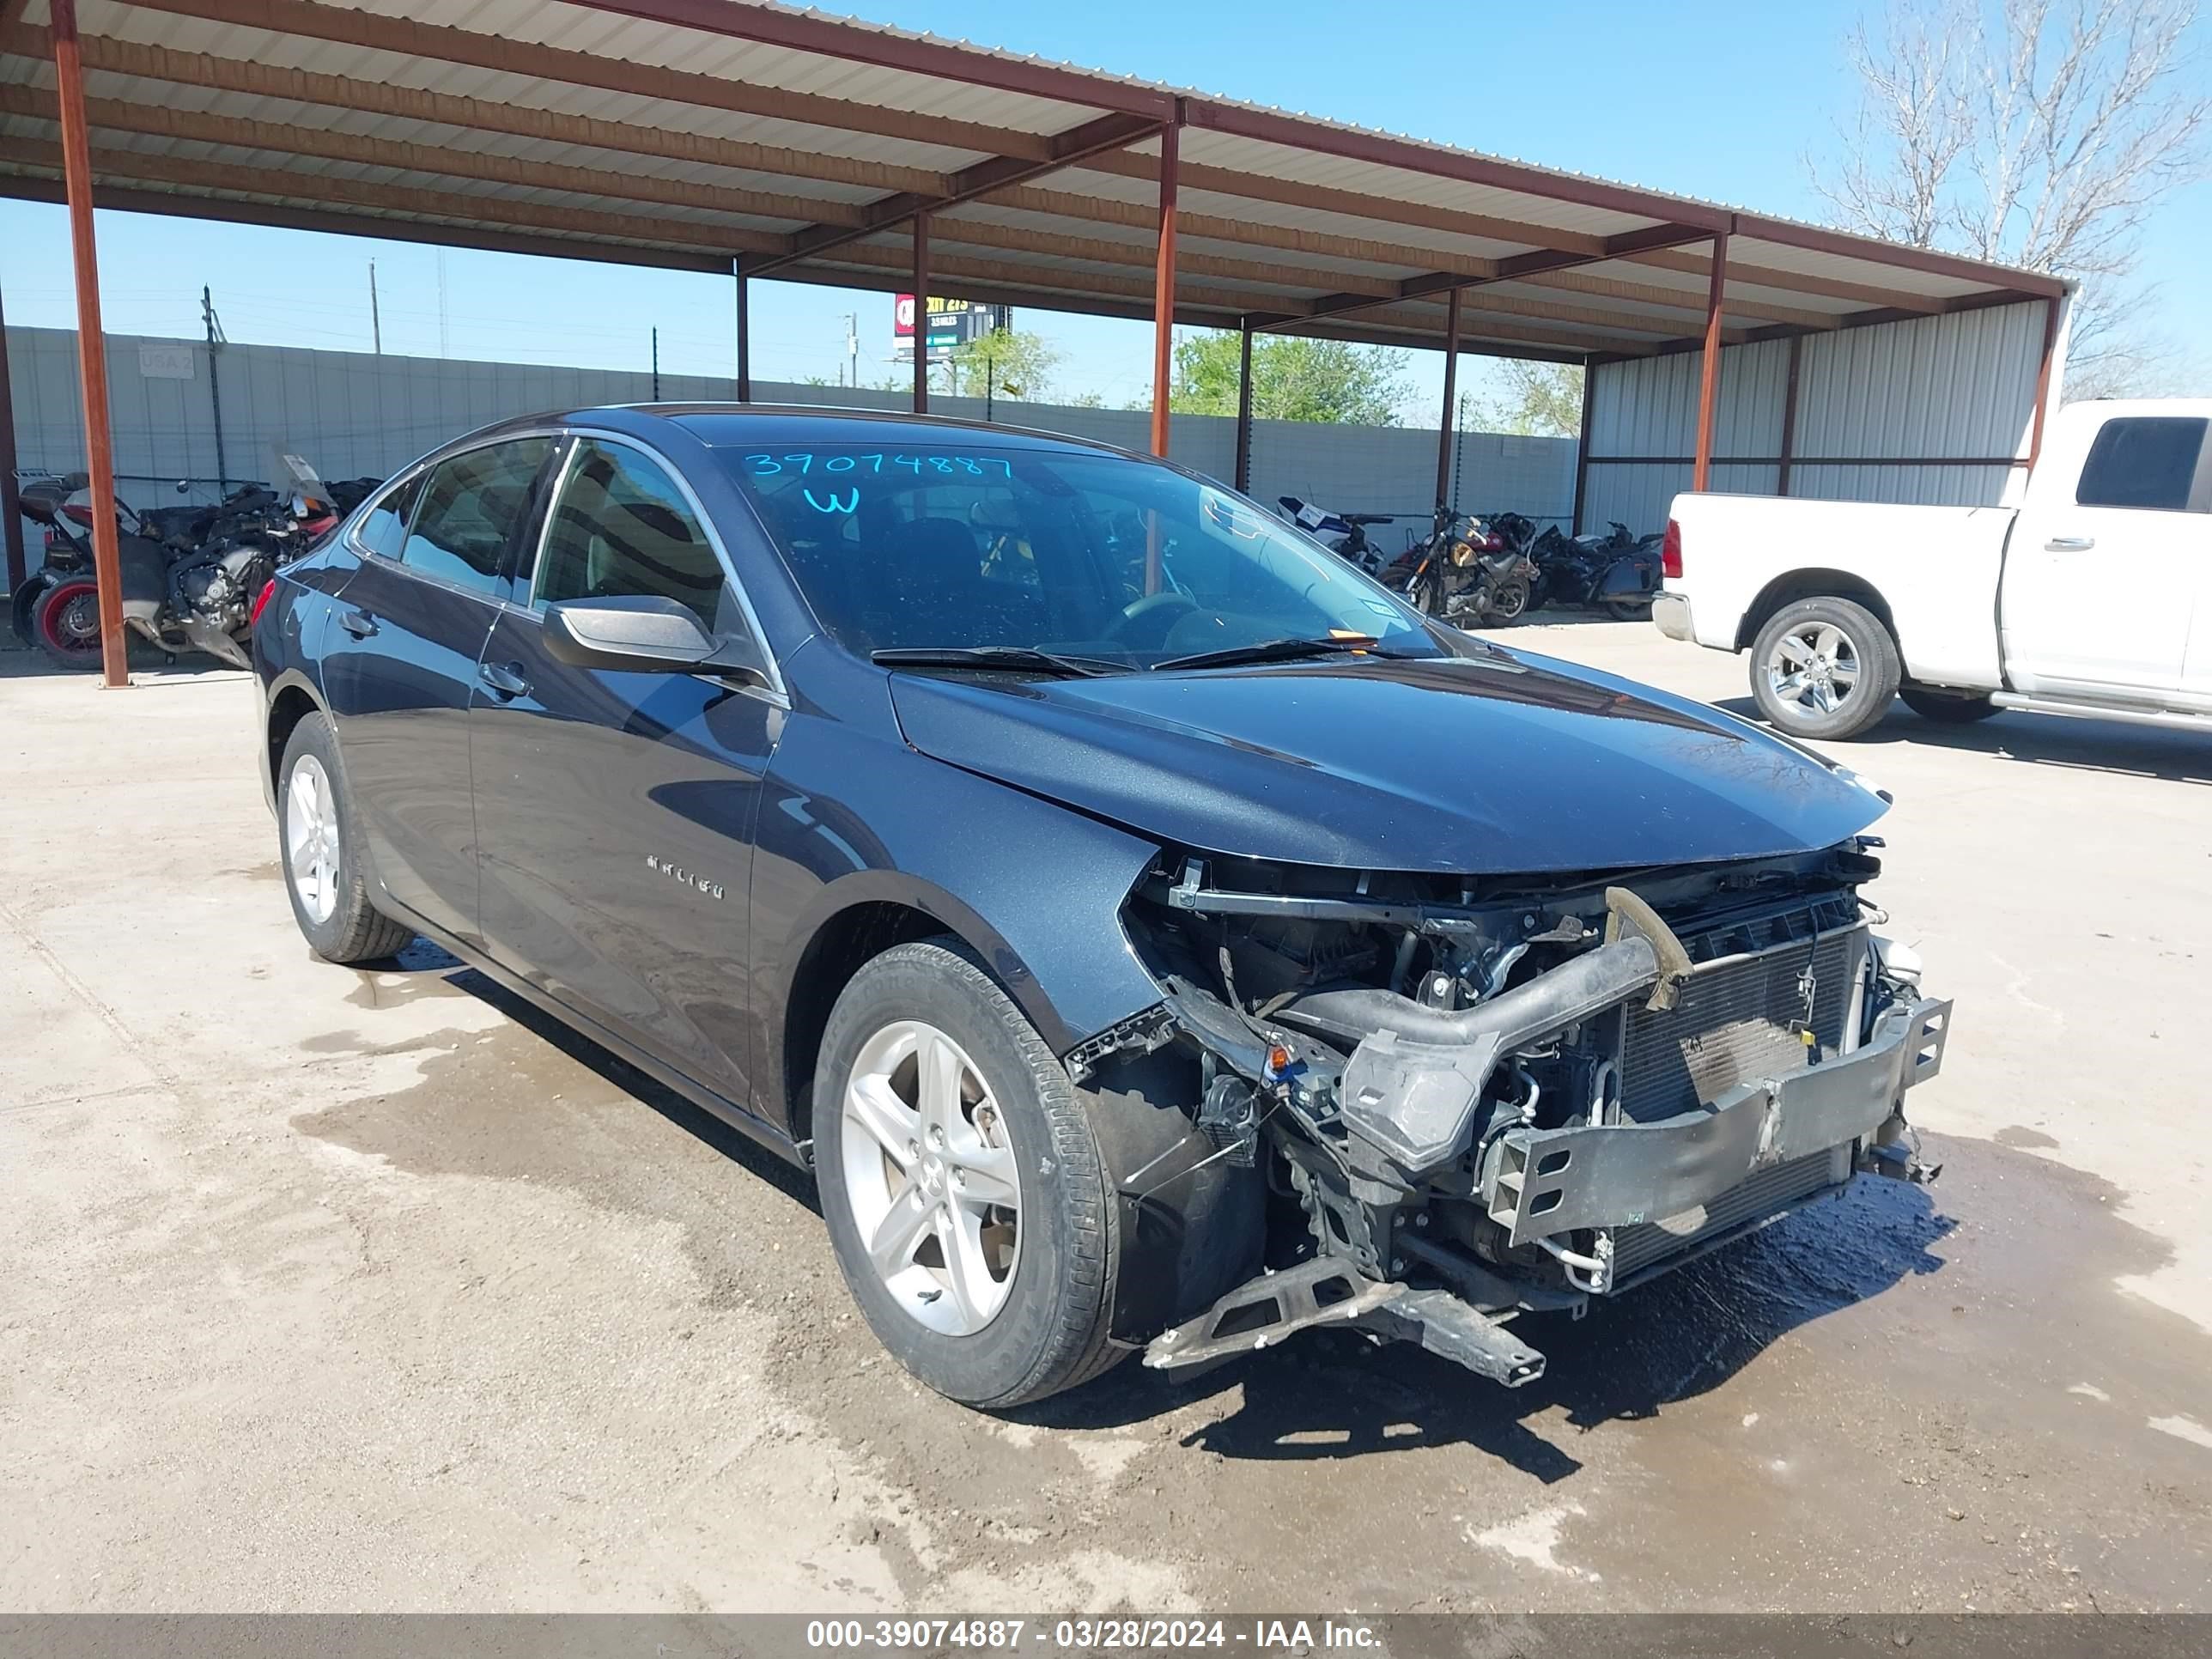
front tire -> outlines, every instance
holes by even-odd
[[[1125,1352],[1107,1343],[1121,1245],[1118,1216],[1097,1140],[1074,1085],[1024,1014],[957,940],[949,939],[898,945],[864,964],[845,988],[828,1019],[817,1064],[813,1121],[822,1209],[844,1279],[878,1340],[916,1377],[941,1395],[980,1409],[1007,1408],[1073,1388],[1109,1368]]]
[[[1751,652],[1750,681],[1754,700],[1765,720],[1794,737],[1843,741],[1859,736],[1882,719],[1899,689],[1902,668],[1895,642],[1882,623],[1860,605],[1831,596],[1795,602],[1776,613],[1759,632]]]
[[[276,793],[280,859],[289,899],[299,929],[317,954],[336,963],[350,964],[389,958],[414,937],[413,930],[379,912],[371,902],[360,849],[361,841],[326,717],[317,712],[301,720],[288,741],[278,774]]]

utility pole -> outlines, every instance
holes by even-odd
[[[436,255],[440,354],[442,360],[449,356],[447,302],[446,252],[441,247]]]
[[[380,321],[375,261],[373,258],[368,263],[368,283],[372,326],[373,354],[381,356],[380,331]]]
[[[1450,503],[1456,511],[1458,490],[1464,486],[1464,464],[1463,453],[1468,412],[1468,394],[1463,392],[1460,395],[1456,414],[1454,453],[1454,474]]]
[[[986,422],[990,423],[993,419],[993,413],[995,377],[995,357],[986,356],[987,384],[986,388]]]
[[[209,356],[209,377],[219,500],[228,494],[219,381],[219,354],[227,341],[212,304],[210,287],[203,285],[203,317]]]
[[[850,386],[858,388],[858,361],[859,345],[857,331],[857,317],[855,313],[845,313],[843,319],[846,325],[846,339],[845,345],[847,362],[844,383]]]
[[[660,399],[660,381],[658,343],[658,329],[656,325],[651,331],[652,380],[652,401],[658,403]]]

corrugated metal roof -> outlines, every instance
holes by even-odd
[[[1731,234],[1723,318],[1731,340],[2056,294],[2051,279],[1848,237],[1723,206],[906,31],[744,0],[82,0],[86,81],[98,186],[131,205],[386,234],[569,253],[589,243],[612,258],[710,269],[733,254],[792,279],[906,287],[904,222],[933,202],[933,287],[1114,314],[1149,309],[1160,124],[1181,124],[1179,315],[1393,343],[1441,343],[1444,287],[1462,286],[1466,343],[1540,355],[1655,354],[1701,333],[1713,232]],[[52,196],[58,171],[44,0],[0,0],[0,192]]]

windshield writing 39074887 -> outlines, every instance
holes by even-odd
[[[918,477],[933,474],[946,477],[1012,477],[1012,463],[1004,458],[947,453],[916,453],[887,451],[862,453],[844,452],[823,455],[805,452],[781,454],[757,453],[743,457],[754,477],[770,477],[787,471],[811,477],[817,471],[825,475],[875,474],[907,470]]]

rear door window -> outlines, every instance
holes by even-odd
[[[2171,511],[2206,511],[2212,504],[2195,488],[2209,424],[2203,417],[2134,416],[2109,419],[2097,434],[2083,466],[2075,496],[2077,505]]]
[[[448,459],[431,469],[422,498],[404,540],[399,560],[412,571],[489,597],[500,592],[516,534],[529,514],[534,483],[554,444],[550,438],[529,438],[494,444]]]
[[[368,508],[355,532],[355,541],[362,550],[388,559],[396,559],[401,555],[410,514],[421,495],[424,475],[420,474],[387,490]]]

